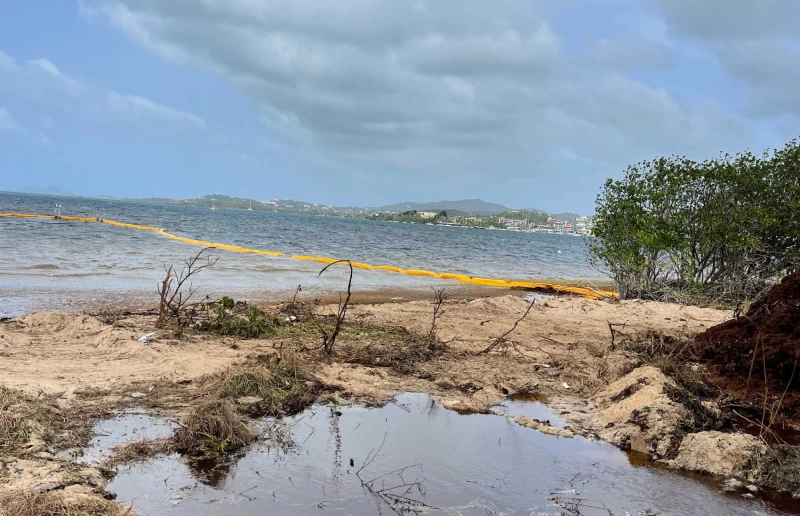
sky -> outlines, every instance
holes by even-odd
[[[596,196],[607,177],[620,178],[629,164],[671,153],[701,160],[724,152],[779,147],[800,134],[800,3],[796,0],[180,0],[39,0],[0,2],[0,190],[53,186],[84,195],[188,198],[213,192],[262,200],[291,198],[332,205],[376,206],[405,201],[477,198],[513,207],[592,213]]]

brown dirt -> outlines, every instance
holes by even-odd
[[[713,327],[698,336],[696,340],[701,357],[713,365],[719,377],[716,383],[724,390],[742,399],[753,409],[760,413],[765,405],[770,419],[772,409],[777,412],[779,404],[785,416],[793,420],[800,419],[800,370],[796,370],[800,353],[800,272],[786,277],[752,305],[746,314]],[[767,388],[767,401],[763,400]]]

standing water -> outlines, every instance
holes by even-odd
[[[423,394],[404,394],[388,405],[379,409],[315,406],[287,421],[295,446],[286,449],[271,443],[260,443],[249,450],[243,458],[212,469],[189,465],[176,455],[122,468],[109,486],[122,504],[132,504],[137,513],[180,516],[217,515],[283,515],[424,513],[458,515],[562,514],[605,515],[775,515],[784,513],[766,501],[745,499],[739,494],[723,494],[713,482],[700,482],[666,469],[635,465],[625,453],[610,445],[581,439],[562,439],[519,426],[502,415],[461,415],[446,409]],[[521,405],[511,405],[511,412],[521,409]]]

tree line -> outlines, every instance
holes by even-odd
[[[595,238],[589,243],[591,262],[607,271],[617,283],[621,297],[683,302],[720,302],[735,305],[756,296],[778,278],[800,268],[800,148],[795,138],[783,148],[756,155],[747,150],[732,156],[727,154],[700,162],[677,156],[664,157],[630,166],[621,180],[606,180],[596,202]]]

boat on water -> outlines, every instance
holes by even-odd
[[[212,194],[210,211],[217,211],[218,209],[218,207],[214,205],[215,200]]]
[[[252,206],[252,199],[250,199],[250,202],[249,206],[248,211],[253,211]]]

